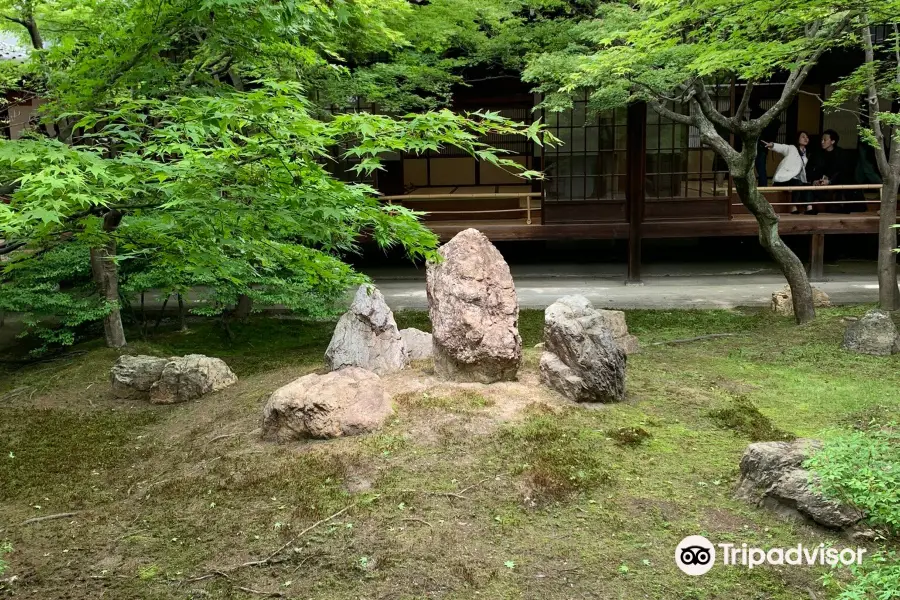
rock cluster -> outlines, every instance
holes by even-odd
[[[786,517],[808,520],[829,528],[847,530],[852,533],[858,531],[857,526],[863,516],[855,509],[825,498],[814,489],[814,479],[811,473],[802,467],[803,462],[821,446],[818,442],[810,440],[796,440],[792,442],[762,442],[751,444],[745,451],[740,462],[740,478],[735,494],[737,498],[768,508]]]
[[[842,348],[859,353],[880,356],[885,356],[895,353],[900,353],[900,335],[889,313],[876,309],[869,311],[858,320],[849,324],[845,332]]]
[[[269,398],[264,408],[263,421],[263,439],[278,441],[287,441],[311,438],[332,438],[366,433],[378,429],[392,413],[389,396],[385,392],[380,378],[375,373],[359,367],[346,367],[323,375],[311,374],[299,378],[275,391]]]
[[[119,358],[111,370],[111,385],[116,398],[148,400],[155,404],[170,404],[190,401],[209,393],[221,390],[237,382],[237,377],[222,359],[196,354],[179,357],[162,358],[142,355],[124,355]]]
[[[467,228],[438,250],[443,260],[427,265],[426,288],[433,331],[435,374],[446,379],[487,383],[515,379],[522,359],[522,344],[518,329],[518,302],[514,284],[508,266],[499,252],[481,232]]]
[[[623,400],[625,393],[626,353],[616,341],[603,315],[583,296],[574,295],[561,298],[545,310],[544,347],[540,363],[541,382],[576,402],[615,402]]]

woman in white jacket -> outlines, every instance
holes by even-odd
[[[767,148],[785,157],[778,164],[773,180],[775,186],[806,186],[810,184],[807,178],[806,169],[808,162],[808,155],[807,148],[809,141],[809,134],[804,131],[799,131],[797,135],[797,144],[789,145],[770,142],[762,142]],[[811,198],[811,192],[796,192],[792,193],[792,202],[796,203],[809,202]],[[816,212],[811,204],[807,204],[805,214],[815,214]],[[791,209],[791,213],[796,214],[800,211],[795,204]]]

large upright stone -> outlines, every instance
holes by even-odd
[[[522,359],[522,344],[518,329],[518,302],[514,284],[508,266],[499,252],[482,233],[474,229],[468,229],[461,232],[439,249],[443,261],[427,265],[426,286],[433,332],[435,373],[447,379],[487,383],[515,379]]]
[[[869,311],[858,320],[849,324],[845,332],[842,348],[860,353],[880,356],[884,356],[900,352],[900,336],[890,314],[882,310],[874,309]]]
[[[358,288],[350,308],[339,320],[325,354],[326,365],[331,372],[349,366],[355,366],[367,369],[381,375],[402,369],[408,362],[407,354],[392,312],[386,303],[383,295],[374,285],[364,284]]]
[[[366,433],[378,429],[392,413],[389,396],[385,392],[379,376],[370,371],[356,367],[347,367],[324,375],[310,374],[297,379],[275,391],[268,400],[263,413],[263,439],[278,441],[289,441],[310,438],[332,438]]]
[[[616,341],[602,314],[583,296],[573,295],[559,299],[545,310],[544,349],[540,362],[541,382],[572,400],[580,402],[615,402],[623,400],[625,395],[626,352]]]

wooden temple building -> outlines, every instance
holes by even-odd
[[[723,161],[701,143],[697,129],[669,121],[641,104],[598,114],[589,110],[587,96],[576,100],[570,110],[558,114],[536,109],[542,100],[514,77],[459,89],[455,95],[455,110],[489,109],[524,123],[539,118],[563,144],[545,148],[512,136],[495,136],[487,141],[521,164],[546,174],[542,181],[529,182],[451,148],[425,154],[390,157],[374,182],[386,201],[424,212],[423,221],[444,241],[467,227],[476,227],[493,240],[628,239],[628,281],[640,281],[642,239],[757,236],[757,223],[739,201]],[[874,159],[857,137],[859,104],[851,111],[825,111],[822,104],[834,91],[833,82],[853,69],[863,58],[845,53],[823,62],[828,69],[815,68],[800,93],[778,119],[774,142],[793,144],[798,130],[809,132],[811,155],[819,150],[821,134],[827,129],[836,130],[851,172],[866,158],[874,169]],[[879,179],[858,182],[841,214],[827,209],[817,214],[790,214],[790,193],[762,187],[780,215],[781,235],[808,235],[811,245],[810,273],[814,280],[822,276],[825,235],[878,234]],[[774,105],[783,87],[775,82],[754,86],[752,105],[764,110]],[[718,108],[727,115],[740,99],[744,87],[733,83],[714,91]],[[770,179],[781,156],[769,151],[766,165]]]

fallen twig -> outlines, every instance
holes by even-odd
[[[231,437],[243,435],[249,435],[259,430],[255,429],[253,430],[244,432],[240,432],[225,434],[218,435],[208,440],[205,445],[207,446],[219,440],[224,439]]]
[[[247,567],[268,565],[277,561],[273,560],[284,550],[295,543],[300,538],[309,532],[325,523],[329,522],[357,505],[358,502],[347,506],[342,509],[304,529],[291,539],[273,552],[264,558],[259,560],[246,562],[222,569],[213,570],[203,575],[192,578],[185,581],[187,583],[195,582],[216,577],[223,577],[230,580],[228,573]]]
[[[19,526],[23,526],[39,522],[64,518],[74,516],[78,514],[77,512],[69,512],[65,513],[54,514],[45,516],[31,518],[24,521]]]
[[[423,519],[417,518],[405,518],[401,520],[404,522],[416,522],[424,524],[428,526],[429,527],[433,527],[433,525],[429,522]]]
[[[286,594],[280,591],[264,591],[256,590],[251,588],[239,586],[235,586],[238,590],[253,594],[258,595],[273,597],[286,597]]]
[[[434,491],[426,490],[422,490],[404,489],[399,491],[406,493],[416,493],[434,496],[440,496],[456,498],[464,500],[469,499],[463,494],[489,481],[492,478],[487,478],[470,485],[457,492]]]
[[[32,386],[25,386],[16,388],[0,396],[0,401],[12,399],[27,392],[32,389]]]
[[[670,340],[651,343],[651,345],[658,345],[677,344],[686,343],[703,340],[727,337],[731,337],[739,335],[735,333],[719,333],[713,334],[705,335],[682,339]]]

